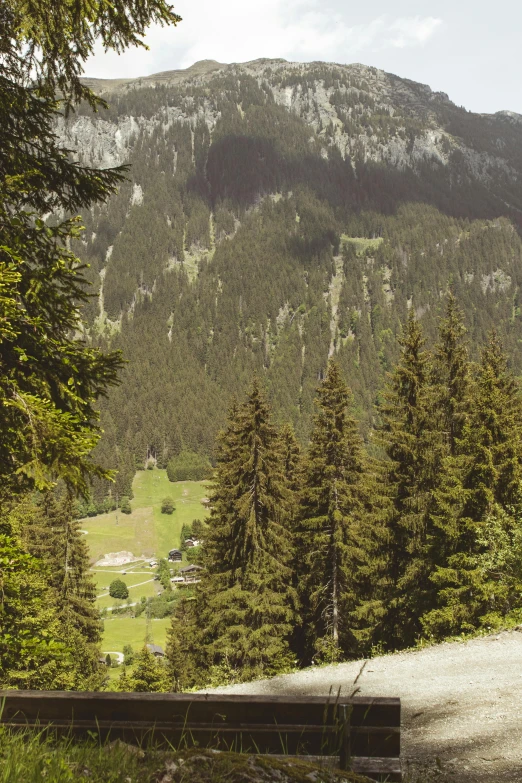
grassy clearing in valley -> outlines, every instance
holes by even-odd
[[[181,530],[184,523],[190,524],[195,518],[203,519],[208,516],[208,511],[201,503],[202,498],[206,497],[208,490],[206,482],[170,482],[165,470],[154,470],[137,471],[133,484],[134,497],[131,503],[132,513],[127,515],[117,511],[81,520],[81,526],[87,533],[87,540],[92,562],[99,560],[104,554],[121,551],[129,551],[138,557],[166,557],[170,549],[179,547]],[[173,498],[176,508],[172,515],[161,514],[161,501],[168,496]],[[122,571],[141,570],[142,563],[110,568],[115,572]]]
[[[122,606],[128,602],[139,602],[142,596],[147,597],[151,597],[157,595],[158,591],[158,581],[150,581],[132,588],[128,583],[129,591],[129,597],[124,601],[111,597],[108,592],[103,596],[98,598],[96,604],[99,609]],[[125,580],[125,576],[121,578]]]
[[[201,500],[206,496],[208,489],[206,482],[196,482],[190,481],[173,483],[169,481],[166,472],[162,470],[148,470],[137,472],[133,485],[134,498],[131,504],[134,509],[143,506],[151,507],[153,520],[156,545],[155,553],[157,557],[166,557],[170,549],[179,547],[181,531],[183,524],[191,524],[195,518],[204,519],[209,515],[207,509],[201,504]],[[161,514],[161,501],[168,496],[173,497],[175,509],[173,515]]]
[[[132,617],[109,617],[104,620],[104,629],[102,647],[103,651],[123,652],[123,645],[130,644],[136,652],[146,643],[147,625],[145,615],[136,618]],[[165,650],[167,629],[170,625],[170,618],[150,619],[149,628],[153,643],[159,645]]]
[[[120,510],[81,520],[81,528],[87,531],[87,541],[92,562],[99,560],[104,554],[123,551],[130,551],[138,557],[142,556],[149,557],[154,555],[156,551],[156,541],[154,532],[153,509],[136,507],[132,514],[122,514]]]
[[[108,590],[110,583],[116,579],[122,579],[130,589],[130,587],[154,578],[155,569],[148,568],[146,572],[144,568],[142,573],[125,572],[125,575],[122,571],[116,572],[96,572],[92,574],[99,593],[106,589]]]
[[[146,560],[105,568],[93,567],[92,574],[97,587],[97,605],[99,609],[140,601],[142,596],[151,597],[158,592],[158,582],[152,581],[156,570],[148,566],[148,558],[166,557],[170,549],[179,547],[182,524],[191,524],[195,518],[204,519],[208,516],[208,511],[200,502],[208,493],[207,482],[170,482],[165,470],[153,470],[137,471],[133,484],[132,514],[126,515],[119,511],[81,520],[81,528],[87,532],[86,538],[91,556],[91,562],[96,562],[106,553],[124,551],[132,552],[136,557],[145,556]],[[129,644],[135,649],[142,647],[145,640],[145,618],[109,616],[105,620],[102,649],[122,652],[124,645]],[[167,619],[149,621],[154,642],[164,648],[167,628],[171,620]],[[116,578],[122,579],[129,587],[129,598],[124,602],[111,598],[108,593],[109,584]],[[168,496],[173,498],[176,509],[172,515],[161,514],[161,501]]]

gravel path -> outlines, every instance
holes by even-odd
[[[360,695],[399,696],[402,701],[402,757],[405,770],[410,770],[411,780],[436,780],[444,783],[522,783],[522,633],[515,630],[464,642],[446,643],[416,651],[397,653],[368,660],[308,669],[294,674],[215,690],[240,693],[263,694],[327,695],[330,689],[348,696],[356,689]]]

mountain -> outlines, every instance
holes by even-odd
[[[133,470],[151,456],[162,465],[183,447],[211,455],[215,436],[234,395],[240,395],[255,371],[266,379],[278,419],[292,421],[301,440],[308,438],[314,390],[330,355],[336,355],[352,387],[363,432],[369,439],[382,379],[397,357],[397,338],[410,305],[421,317],[428,341],[433,338],[444,295],[450,285],[465,311],[471,342],[478,349],[489,329],[498,328],[517,371],[522,371],[520,288],[522,277],[522,117],[507,111],[491,115],[470,113],[428,87],[367,66],[258,60],[243,64],[197,63],[185,71],[169,71],[135,80],[85,80],[109,102],[109,108],[93,115],[86,106],[58,124],[58,136],[85,164],[103,167],[130,163],[129,180],[109,202],[84,215],[85,235],[76,252],[87,262],[95,296],[84,312],[87,339],[123,349],[129,361],[121,385],[103,405],[104,438],[99,448],[100,458],[120,469],[119,492],[127,490]]]

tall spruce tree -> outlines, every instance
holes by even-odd
[[[464,428],[469,418],[471,387],[471,369],[466,340],[466,329],[463,322],[463,316],[452,293],[448,294],[445,316],[439,323],[438,340],[433,353],[433,365],[434,403],[440,418],[448,453],[453,457],[459,452]]]
[[[361,440],[355,421],[349,414],[350,394],[336,363],[332,361],[317,394],[316,402],[317,408],[309,449],[304,462],[299,513],[296,528],[296,566],[301,604],[303,632],[300,637],[303,645],[298,654],[305,663],[312,659],[333,661],[356,652],[358,648],[356,615],[360,599],[358,592],[358,572],[366,542],[366,528],[371,511],[371,492]]]
[[[299,497],[301,482],[301,451],[293,427],[286,423],[281,429],[280,436],[280,443],[283,475],[288,493],[288,523],[292,529],[299,502]]]
[[[438,484],[441,463],[444,451],[442,435],[438,421],[438,414],[431,405],[430,356],[424,349],[424,338],[412,306],[400,343],[401,355],[388,383],[382,414],[382,442],[389,459],[388,480],[392,496],[392,505],[388,520],[390,550],[388,563],[390,588],[387,604],[387,613],[383,643],[390,648],[412,644],[421,632],[420,616],[432,606],[434,587],[430,579],[430,554],[433,544],[436,508],[434,492]]]
[[[73,650],[64,644],[58,604],[54,590],[48,585],[48,573],[45,563],[29,554],[21,539],[20,528],[24,522],[29,509],[26,501],[15,505],[0,518],[0,687],[23,689],[67,689],[75,686],[72,668]]]
[[[104,679],[98,663],[102,628],[99,612],[95,605],[96,595],[95,585],[89,573],[89,562],[86,541],[79,529],[79,522],[73,517],[73,503],[69,494],[59,498],[47,491],[39,504],[28,515],[22,533],[29,553],[44,564],[48,577],[48,582],[54,594],[60,622],[60,637],[66,645],[74,651],[71,663],[75,689],[98,688]]]
[[[291,576],[291,536],[288,526],[289,494],[284,473],[279,434],[271,422],[269,407],[256,379],[246,401],[234,408],[226,430],[220,438],[208,531],[204,544],[204,571],[197,593],[195,610],[198,626],[201,630],[199,665],[212,677],[216,669],[232,679],[244,680],[263,675],[270,676],[285,668],[292,659],[288,641],[295,615],[295,598]],[[178,637],[176,621],[171,634]]]

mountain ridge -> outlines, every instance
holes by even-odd
[[[462,305],[476,354],[492,326],[501,333],[515,369],[522,373],[522,126],[510,116],[476,115],[456,106],[443,93],[363,65],[295,64],[259,59],[247,65],[204,64],[175,76],[176,83],[145,84],[107,94],[110,107],[94,116],[86,106],[57,124],[60,140],[84,164],[102,167],[130,163],[130,178],[108,204],[83,215],[86,230],[75,251],[87,264],[94,297],[84,310],[86,339],[121,348],[130,361],[121,386],[101,407],[105,436],[99,449],[107,464],[120,469],[118,495],[127,494],[135,467],[152,454],[161,466],[183,447],[210,455],[230,400],[242,394],[254,371],[265,378],[278,421],[291,421],[302,443],[308,438],[316,386],[331,355],[338,360],[350,384],[362,430],[370,444],[382,384],[397,356],[401,328],[412,305],[431,341],[445,294],[450,286]]]
[[[145,74],[135,77],[93,77],[86,74],[82,79],[83,83],[103,94],[121,89],[126,89],[154,85],[176,84],[184,80],[206,75],[231,68],[245,68],[262,65],[268,67],[278,65],[291,68],[305,68],[312,65],[327,66],[348,70],[353,69],[373,71],[378,71],[386,76],[406,83],[424,88],[427,93],[456,105],[445,91],[433,90],[428,84],[420,82],[380,69],[359,62],[349,63],[339,63],[323,60],[317,60],[304,62],[290,61],[283,58],[258,58],[250,61],[225,63],[210,59],[200,60],[185,68],[168,69],[150,74]],[[484,117],[503,117],[522,122],[522,115],[509,109],[505,109],[494,112],[469,112]]]

